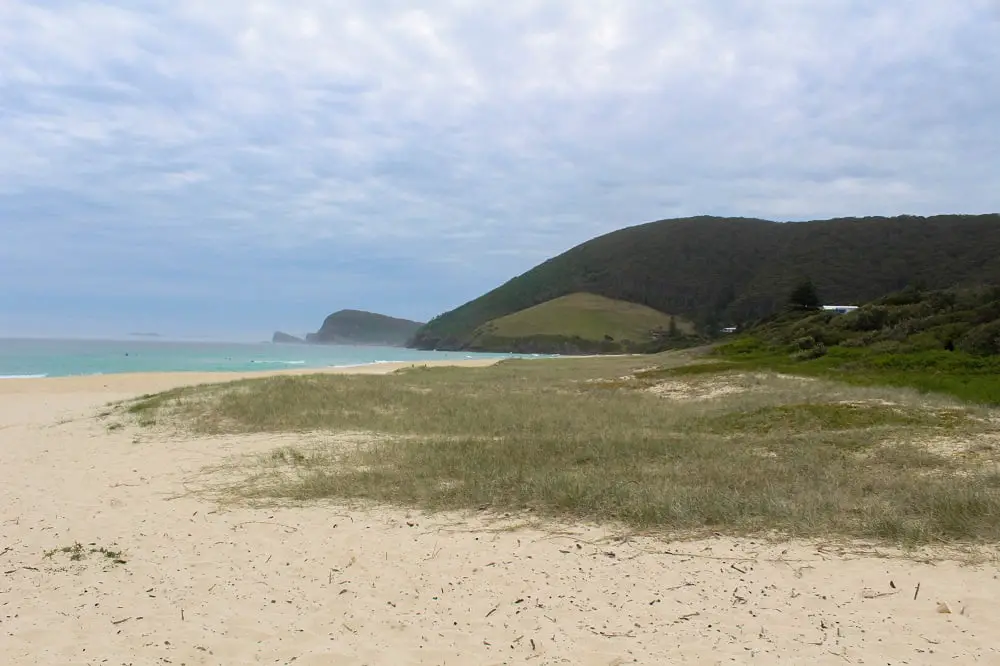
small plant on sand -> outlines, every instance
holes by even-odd
[[[89,544],[89,546],[84,546],[81,542],[76,542],[71,545],[53,549],[45,552],[43,557],[51,559],[58,554],[67,555],[70,561],[83,561],[88,555],[97,554],[102,556],[113,564],[126,564],[123,551],[119,550],[114,550],[104,547],[98,547],[96,543]]]
[[[51,558],[58,553],[64,554],[68,555],[71,561],[79,561],[85,558],[86,552],[83,545],[76,541],[74,544],[46,551],[44,555],[47,558]]]

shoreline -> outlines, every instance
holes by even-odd
[[[17,377],[0,380],[0,394],[77,393],[125,393],[142,394],[158,392],[180,387],[279,376],[297,376],[321,374],[350,375],[387,375],[402,369],[417,367],[459,367],[474,368],[491,366],[505,359],[501,358],[471,359],[378,362],[348,366],[334,366],[322,368],[288,368],[246,371],[172,371],[117,373],[47,377]]]

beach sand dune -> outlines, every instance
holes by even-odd
[[[177,438],[126,429],[111,432],[94,415],[109,401],[190,382],[193,377],[165,375],[2,382],[0,392],[0,654],[8,664],[294,664],[298,666],[384,664],[730,664],[734,663],[911,664],[1000,663],[1000,634],[995,630],[1000,583],[995,563],[921,562],[884,550],[805,542],[772,543],[723,537],[675,543],[640,535],[622,540],[606,527],[543,526],[517,517],[488,520],[483,515],[425,514],[394,509],[351,510],[331,504],[267,509],[223,508],[189,493],[187,482],[205,468],[235,454],[287,443],[288,437]],[[83,550],[44,554],[79,542]]]

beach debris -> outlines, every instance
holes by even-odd
[[[947,602],[938,602],[937,607],[937,613],[942,614],[951,614],[952,610],[950,606]]]
[[[877,592],[869,588],[865,588],[862,592],[862,597],[866,599],[874,599],[887,596],[892,596],[898,593],[898,590],[887,592]]]
[[[920,589],[921,584],[918,582],[915,589],[913,600],[917,600],[917,599]]]

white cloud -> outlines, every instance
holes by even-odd
[[[717,2],[632,0],[471,2],[335,1],[185,0],[139,3],[6,0],[0,7],[0,242],[10,254],[35,242],[73,251],[59,236],[70,228],[101,231],[106,243],[127,242],[140,254],[144,245],[231,247],[261,253],[322,245],[332,254],[365,252],[412,261],[412,268],[460,261],[497,282],[547,256],[611,228],[668,216],[709,213],[800,219],[835,215],[987,211],[1000,209],[997,119],[1000,115],[1000,11],[995,0]],[[112,250],[94,243],[88,249],[95,261]],[[420,277],[401,275],[399,285],[412,287]]]

